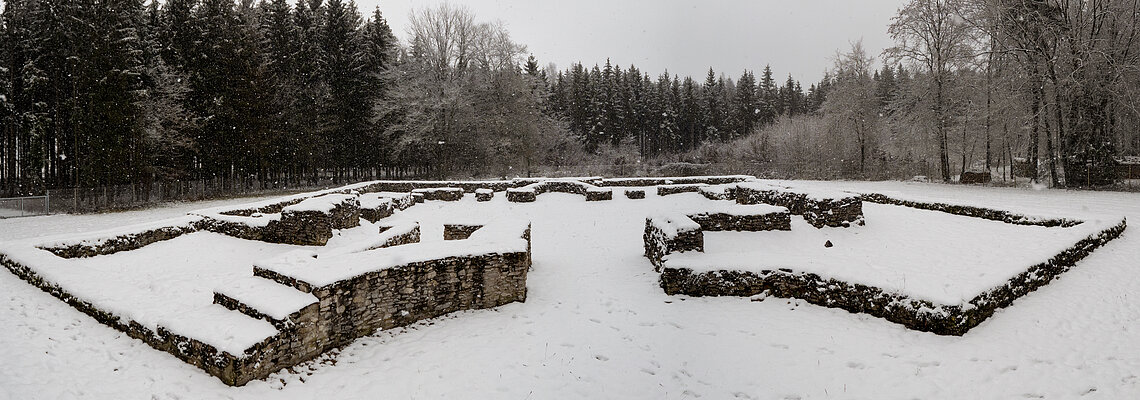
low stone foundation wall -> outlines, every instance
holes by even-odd
[[[328,212],[313,210],[298,210],[294,211],[287,208],[282,214],[280,221],[271,221],[265,228],[262,233],[263,240],[271,242],[301,245],[316,245],[323,246],[333,235],[333,229],[344,229],[359,226],[360,213],[359,204],[354,198],[339,203]]]
[[[590,184],[579,181],[569,180],[543,180],[520,188],[509,189],[506,191],[507,195],[507,200],[511,202],[531,202],[536,201],[537,195],[550,192],[555,192],[577,194],[585,196],[587,201],[595,201],[612,200],[612,190],[600,188]]]
[[[780,230],[791,231],[790,213],[784,212],[748,215],[742,215],[726,213],[711,212],[688,215],[692,220],[700,225],[703,231],[751,231],[749,232]]]
[[[970,217],[999,221],[1012,224],[1052,227],[1070,227],[1082,223],[1080,221],[1062,218],[1043,218],[1033,217],[1006,211],[979,207],[947,204],[943,203],[931,203],[897,199],[880,194],[873,193],[861,195],[862,200],[875,203],[901,206],[941,212]]]
[[[464,194],[464,190],[460,188],[428,188],[426,189],[416,189],[412,192],[413,194],[417,193],[422,194],[424,200],[449,201],[457,201],[461,200]]]
[[[798,298],[820,306],[844,309],[854,313],[865,313],[904,325],[908,328],[943,335],[962,335],[993,315],[996,310],[1009,306],[1018,298],[1031,292],[1057,278],[1095,250],[1121,235],[1127,225],[1126,219],[1082,240],[1045,262],[1031,266],[1004,284],[977,296],[967,302],[968,306],[937,304],[874,287],[826,278],[810,273],[795,272],[786,268],[759,271],[719,270],[697,273],[688,267],[671,265],[662,261],[663,256],[670,253],[668,236],[647,222],[645,238],[646,244],[646,255],[660,272],[660,284],[667,295],[682,294],[692,296],[750,296],[765,294],[786,298]],[[983,212],[978,214],[1024,221],[1029,219],[1010,213]]]
[[[704,197],[710,200],[736,200],[736,185],[727,184],[729,185],[713,185],[701,187],[699,191]]]
[[[733,175],[731,176],[711,176],[689,177],[650,177],[628,178],[608,178],[595,182],[590,182],[596,186],[605,187],[621,186],[632,187],[639,187],[680,184],[703,184],[714,185],[743,182],[755,178],[751,176],[739,175]]]
[[[485,225],[477,224],[444,224],[443,239],[446,240],[462,240],[467,239],[476,231],[483,227]]]
[[[644,190],[638,189],[626,189],[625,192],[625,196],[629,199],[644,199],[646,195]]]
[[[235,216],[251,216],[255,214],[273,214],[280,213],[285,208],[299,203],[307,199],[302,197],[303,198],[295,198],[264,206],[251,208],[230,210],[222,212],[219,214]]]
[[[708,186],[705,184],[679,184],[675,185],[661,185],[657,186],[656,191],[658,196],[664,196],[681,193],[686,193],[699,192],[703,187]]]
[[[414,243],[419,243],[421,240],[421,231],[420,227],[417,223],[412,229],[389,238],[379,245],[368,248],[367,250],[372,250]],[[388,226],[379,226],[379,233],[385,233],[394,227]]]
[[[380,220],[388,217],[394,214],[396,208],[390,204],[386,204],[375,208],[360,208],[360,217],[372,223],[375,223]]]
[[[704,245],[703,232],[698,224],[683,214],[671,214],[652,217],[646,219],[645,228],[643,236],[645,255],[658,270],[664,264],[663,257],[669,254],[688,251],[704,251]]]
[[[586,193],[586,201],[604,201],[613,199],[613,193],[611,189],[590,188]]]
[[[665,266],[661,270],[660,283],[666,294],[673,295],[682,294],[692,296],[735,296],[746,297],[765,293],[776,297],[801,299],[813,304],[834,308],[839,308],[855,313],[865,313],[901,324],[912,329],[947,335],[957,333],[960,318],[945,316],[941,313],[960,316],[960,310],[941,308],[937,309],[929,302],[917,301],[873,287],[824,278],[812,273],[796,273],[786,269],[756,272],[726,270],[701,273],[695,273],[690,269]]]
[[[184,225],[161,227],[136,233],[122,235],[95,241],[70,244],[61,244],[57,246],[39,247],[63,258],[80,258],[111,254],[123,251],[135,250],[156,242],[173,239],[186,234],[198,231],[201,224],[197,222]]]
[[[505,191],[510,188],[514,188],[524,186],[530,183],[524,183],[514,180],[507,181],[381,181],[372,183],[363,188],[363,192],[411,192],[417,189],[448,188],[459,188],[468,193],[474,192],[478,189],[485,188],[497,192]]]
[[[303,309],[289,320],[293,328],[284,330],[271,341],[255,349],[234,368],[237,373],[235,384],[240,385],[254,379],[261,379],[280,369],[307,361],[329,350],[346,345],[358,338],[382,329],[388,329],[462,310],[490,308],[526,299],[526,274],[529,267],[527,253],[490,254],[459,258],[455,257],[407,264],[370,273],[323,287],[309,288],[320,302]]]
[[[536,194],[534,190],[526,189],[508,189],[506,192],[506,197],[509,202],[516,202],[527,203],[536,201]]]
[[[475,191],[475,196],[477,201],[482,202],[490,201],[494,196],[494,191],[490,189],[480,188]]]
[[[272,219],[263,225],[258,225],[219,219],[206,215],[199,224],[202,229],[244,239],[286,244],[322,246],[333,236],[333,229],[345,229],[358,226],[361,215],[359,204],[355,197],[344,197],[328,211],[316,209],[291,209],[297,205],[284,208],[278,219]]]
[[[787,190],[775,187],[758,188],[741,185],[735,190],[737,203],[742,204],[769,204],[788,208],[792,214],[802,215],[806,222],[817,228],[827,227],[848,227],[854,224],[859,225],[863,224],[862,200],[857,196],[853,195],[840,197],[826,198],[812,196],[806,193]]]
[[[248,379],[243,380],[236,372],[241,361],[241,357],[230,354],[200,341],[172,333],[160,326],[156,330],[152,330],[134,321],[123,320],[109,312],[100,309],[88,302],[79,299],[61,287],[43,279],[28,267],[15,262],[0,253],[0,264],[21,279],[66,303],[81,312],[90,316],[101,323],[126,334],[131,338],[138,339],[158,350],[167,352],[187,363],[195,366],[218,378],[228,385],[240,385],[246,383]]]
[[[302,245],[310,245],[323,246],[333,235],[333,220],[329,214],[315,211],[300,211],[282,215],[281,221],[275,223],[271,222],[262,232],[264,240],[268,242]]]
[[[549,192],[556,192],[583,195],[587,193],[588,188],[592,186],[582,182],[572,181],[543,181],[528,186],[534,189],[536,194],[541,194]]]
[[[462,310],[490,308],[526,299],[526,276],[531,264],[529,251],[479,254],[466,257],[449,257],[380,269],[324,286],[315,286],[286,277],[267,269],[255,267],[254,274],[314,295],[319,301],[291,315],[280,334],[263,344],[247,351],[248,356],[234,363],[235,378],[232,384],[240,385],[253,379],[261,379],[278,370],[312,359],[324,352],[350,343],[357,338],[371,334],[380,329],[388,329]],[[529,227],[523,236],[529,241]]]

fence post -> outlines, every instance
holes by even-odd
[[[49,191],[45,191],[44,210],[44,214],[46,215],[50,215],[50,189]]]

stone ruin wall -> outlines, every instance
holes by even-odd
[[[1024,272],[1010,279],[1007,283],[977,296],[967,303],[972,306],[965,310],[956,305],[938,305],[866,285],[853,284],[809,273],[800,273],[784,268],[759,272],[724,270],[696,273],[688,268],[662,266],[661,257],[650,254],[651,243],[648,222],[646,230],[646,255],[661,273],[659,283],[667,295],[680,294],[694,296],[751,296],[765,294],[783,298],[798,298],[816,305],[842,309],[855,313],[864,313],[903,325],[908,328],[943,335],[961,336],[994,314],[997,310],[1011,305],[1014,300],[1047,284],[1098,248],[1118,237],[1126,229],[1127,221],[1123,219],[1120,223],[1082,240],[1043,263],[1031,266]],[[983,209],[978,211],[968,207],[957,207],[951,213],[1001,221],[1029,221],[1038,222],[1042,220],[1007,212]],[[1073,220],[1044,220],[1051,226],[1061,226],[1059,221]],[[940,208],[937,204],[930,204],[922,209],[936,210]]]
[[[184,226],[172,226],[153,229],[135,233],[125,234],[95,242],[67,244],[51,247],[41,247],[42,250],[48,251],[62,258],[80,258],[111,254],[123,251],[135,250],[156,242],[173,239],[182,235],[195,232],[202,228],[199,220],[195,222]]]
[[[757,204],[767,204],[785,207],[793,214],[802,216],[808,223],[817,228],[828,227],[848,227],[854,224],[863,224],[862,200],[856,196],[834,199],[813,199],[804,194],[779,190],[775,188],[768,190],[760,190],[744,187],[738,187],[735,191],[735,196],[737,203],[746,205]]]
[[[477,224],[445,224],[443,232],[443,240],[463,240],[467,239],[476,231],[482,228],[485,225]]]
[[[412,193],[418,193],[422,194],[424,200],[441,201],[457,201],[461,200],[465,192],[462,189],[458,190],[454,190],[457,188],[427,188],[423,189],[417,189]]]
[[[690,251],[704,252],[704,242],[703,231],[699,229],[691,230],[677,230],[676,234],[670,235],[655,223],[654,218],[647,218],[643,235],[645,255],[658,270],[664,265],[663,257],[669,254]]]
[[[346,345],[360,337],[369,335],[378,330],[408,325],[414,322],[462,310],[490,308],[513,302],[524,302],[526,298],[526,277],[531,265],[528,228],[524,235],[528,242],[528,250],[524,252],[490,253],[463,257],[449,257],[421,262],[416,262],[371,272],[326,286],[318,287],[256,267],[255,275],[313,294],[318,298],[318,302],[304,308],[279,324],[285,329],[272,340],[252,349],[249,356],[236,362],[231,384],[240,385],[254,379],[261,379],[276,371],[311,359],[326,351]]]
[[[777,230],[790,231],[790,214],[786,212],[777,212],[765,214],[749,215],[740,215],[713,212],[694,214],[687,216],[700,225],[703,231],[747,231],[752,232]]]
[[[388,329],[462,310],[488,308],[518,301],[526,301],[526,275],[531,265],[529,227],[522,236],[529,242],[527,252],[490,253],[465,257],[450,257],[402,265],[369,273],[322,287],[316,287],[281,276],[269,271],[255,268],[255,276],[271,279],[317,296],[318,302],[304,308],[282,321],[276,321],[234,299],[215,293],[215,303],[273,323],[282,332],[238,355],[229,354],[197,340],[172,333],[160,326],[155,331],[132,321],[126,321],[75,297],[62,288],[42,279],[30,269],[0,254],[0,262],[15,275],[101,322],[202,369],[230,385],[241,385],[253,379],[261,379],[281,369],[307,361],[326,351],[346,345],[379,329]]]
[[[687,193],[700,192],[703,187],[707,186],[703,184],[679,184],[675,185],[665,185],[657,186],[656,191],[658,196],[664,196],[682,193]]]

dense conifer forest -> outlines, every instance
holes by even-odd
[[[1117,165],[1140,153],[1135,97],[1140,86],[1137,4],[1116,0],[911,0],[886,28],[896,46],[872,55],[858,42],[836,52],[831,70],[807,85],[766,65],[742,71],[709,71],[705,77],[681,76],[603,60],[560,68],[537,60],[499,23],[484,21],[463,6],[446,3],[413,11],[406,40],[398,41],[380,9],[364,10],[344,0],[7,0],[0,19],[0,184],[7,195],[35,194],[47,189],[232,177],[301,182],[331,175],[350,179],[382,176],[497,177],[542,174],[746,173],[763,176],[808,178],[907,179],[920,174],[947,181],[967,171],[988,171],[1003,179],[1014,175],[1059,186],[1097,186],[1118,181]]]

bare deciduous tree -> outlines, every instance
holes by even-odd
[[[955,71],[972,57],[973,28],[958,13],[963,7],[962,0],[911,0],[898,14],[887,31],[897,44],[884,52],[888,59],[909,62],[919,65],[927,74],[934,99],[932,114],[939,151],[940,169],[944,181],[950,181],[947,132],[948,117],[946,88]]]

